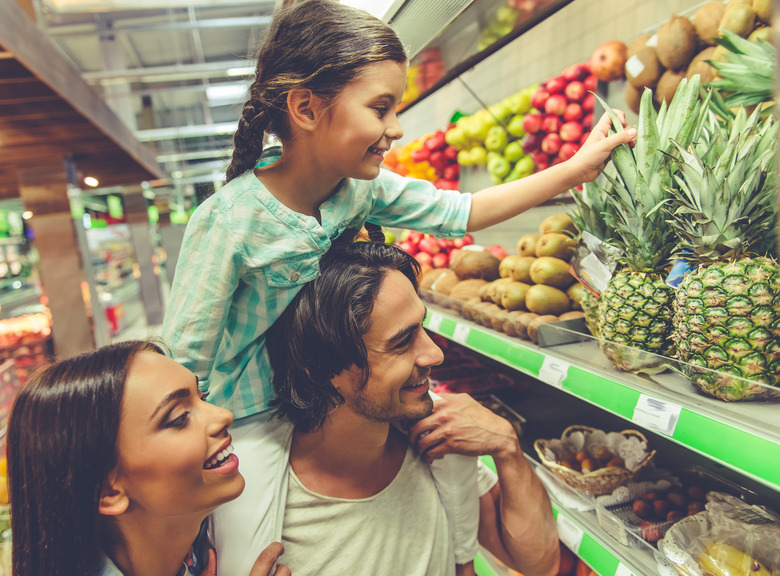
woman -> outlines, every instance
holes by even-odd
[[[148,342],[132,341],[115,344],[54,364],[37,373],[19,393],[11,413],[8,432],[8,464],[12,517],[14,576],[67,575],[87,576],[186,575],[215,575],[214,553],[206,534],[206,516],[219,505],[236,498],[245,488],[227,428],[234,421],[230,411],[208,404],[198,390],[196,376],[166,356],[158,346]],[[275,542],[260,555],[249,576],[266,576],[283,549]],[[272,574],[279,576],[291,574],[282,565]]]

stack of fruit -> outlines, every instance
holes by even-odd
[[[434,271],[429,277],[423,277],[421,286],[425,287],[429,282],[433,291],[449,298],[450,305],[461,310],[463,317],[509,335],[538,342],[538,326],[548,322],[583,317],[578,310],[582,286],[575,283],[569,271],[569,261],[575,244],[570,235],[574,228],[567,214],[557,214],[549,217],[542,222],[539,235],[525,235],[518,243],[518,253],[500,258],[486,250],[482,252],[464,250],[450,260],[451,275]]]
[[[438,189],[457,190],[459,185],[459,166],[457,162],[458,150],[447,144],[445,132],[440,130],[421,138],[416,139],[405,146],[390,150],[385,154],[384,165],[395,172],[402,175],[427,180],[433,183]]]
[[[625,70],[628,83],[626,90],[626,100],[630,110],[638,111],[641,90],[646,87],[654,90],[656,103],[669,102],[681,80],[699,73],[703,84],[716,79],[717,72],[709,62],[724,62],[728,47],[717,46],[719,36],[725,32],[757,42],[761,39],[770,41],[771,0],[743,0],[726,2],[712,0],[699,7],[692,17],[674,16],[662,25],[656,34],[640,36],[629,45]],[[734,91],[750,90],[760,72],[754,69],[755,62],[746,57],[740,64],[744,69],[743,81],[732,85]]]
[[[525,152],[519,139],[526,134],[523,124],[525,116],[531,111],[531,96],[536,88],[529,87],[487,108],[479,110],[472,115],[459,118],[455,123],[455,127],[447,132],[446,139],[447,143],[459,150],[457,161],[462,166],[473,166],[486,165],[494,184],[516,180],[529,175],[534,171],[533,161]]]
[[[686,486],[674,486],[667,490],[650,490],[632,502],[631,511],[637,521],[630,517],[630,521],[637,526],[640,536],[645,540],[653,543],[662,538],[666,530],[674,523],[687,516],[699,513],[705,509],[705,492],[700,486],[693,484]]]
[[[416,259],[421,267],[423,275],[434,269],[446,269],[449,265],[451,254],[460,249],[473,244],[473,237],[467,233],[464,238],[448,239],[437,239],[432,235],[410,230],[403,230],[400,235],[398,246]]]
[[[531,154],[538,171],[569,159],[576,153],[587,138],[593,123],[594,95],[589,93],[596,90],[598,80],[590,71],[589,64],[574,64],[566,69],[560,75],[549,79],[536,90],[531,99],[531,105],[540,112],[525,115],[523,127],[528,134],[523,141],[523,148],[526,153]]]

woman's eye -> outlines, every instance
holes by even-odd
[[[190,412],[186,411],[181,415],[174,419],[169,422],[166,427],[180,429],[184,428],[187,424],[189,420]]]
[[[374,109],[376,110],[378,115],[380,118],[384,116],[387,112],[388,109],[385,107],[378,107]]]

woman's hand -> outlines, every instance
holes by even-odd
[[[283,545],[278,542],[274,542],[261,552],[252,568],[249,576],[291,576],[291,571],[285,565],[279,565],[272,573],[271,571],[278,558],[284,551]]]
[[[635,128],[629,127],[613,135],[608,134],[612,124],[609,114],[604,113],[599,121],[593,128],[587,140],[576,154],[569,160],[577,166],[578,175],[575,179],[580,183],[594,181],[605,167],[609,160],[611,151],[620,144],[632,144],[635,139],[637,133]],[[625,127],[625,116],[622,111],[616,110],[618,116]]]

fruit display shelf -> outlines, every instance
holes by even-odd
[[[543,348],[489,329],[455,315],[450,311],[429,303],[429,311],[423,324],[427,329],[627,420],[642,428],[658,433],[776,491],[780,491],[780,422],[778,405],[765,403],[729,403],[697,394],[691,384],[681,376],[673,373],[665,373],[647,377],[616,371],[603,355],[594,339]]]
[[[608,536],[599,525],[595,512],[578,510],[576,505],[571,506],[569,501],[564,501],[558,498],[557,490],[548,490],[552,505],[560,540],[573,552],[601,576],[649,576],[658,574],[657,566],[650,547],[636,548],[622,546]],[[495,471],[495,465],[490,457],[482,457],[483,463]],[[538,473],[543,472],[543,467],[531,458],[527,458]]]

